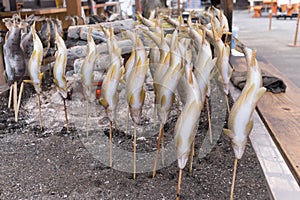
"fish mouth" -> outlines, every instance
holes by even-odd
[[[132,119],[134,122],[135,123],[138,125],[141,125],[141,121],[142,111],[141,109],[131,109],[130,107],[130,115]]]

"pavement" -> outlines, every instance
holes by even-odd
[[[292,81],[296,86],[300,88],[300,37],[300,33],[298,33],[298,38],[297,43],[299,47],[289,47],[288,44],[293,44],[295,36],[296,28],[297,18],[289,19],[288,17],[285,21],[283,18],[277,19],[274,16],[272,19],[272,23],[271,30],[269,30],[269,19],[265,12],[261,18],[252,18],[253,11],[249,13],[248,10],[234,10],[233,15],[233,27],[238,27],[237,35],[238,39],[249,47],[257,50],[257,54],[264,57],[267,60],[274,66],[284,75]]]

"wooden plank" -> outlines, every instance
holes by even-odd
[[[300,183],[300,130],[300,106],[299,102],[300,96],[300,89],[293,83],[276,69],[273,65],[263,58],[257,55],[258,62],[261,69],[271,74],[280,78],[284,81],[287,86],[286,93],[275,94],[268,92],[262,97],[257,106],[259,112],[263,120],[270,131],[272,136],[278,147],[282,152],[299,185]],[[232,64],[237,70],[241,70],[242,68],[246,66],[244,57],[234,57],[232,56],[230,60]]]
[[[260,163],[261,168],[264,174],[270,190],[270,192],[274,200],[288,199],[291,200],[297,200],[300,195],[300,188],[292,173],[283,158],[272,139],[268,131],[263,122],[256,111],[254,111],[252,118],[254,122],[253,130],[251,132],[249,136],[250,141]],[[230,84],[230,92],[232,97],[235,102],[241,92],[239,89]]]
[[[67,10],[67,14],[71,16],[75,15],[80,16],[82,16],[81,7],[81,0],[66,0]]]

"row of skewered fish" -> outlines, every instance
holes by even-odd
[[[179,199],[182,170],[186,165],[190,155],[193,154],[193,144],[201,112],[210,94],[210,79],[217,72],[220,80],[223,84],[223,91],[226,96],[229,92],[229,81],[233,69],[229,66],[230,44],[222,40],[222,36],[229,37],[230,33],[227,20],[220,10],[213,7],[202,13],[191,12],[191,16],[196,16],[201,23],[193,23],[190,17],[186,25],[181,18],[175,20],[166,15],[153,19],[146,19],[137,13],[137,17],[140,23],[134,31],[125,31],[123,36],[132,40],[133,45],[130,57],[125,64],[121,55],[121,49],[118,45],[112,28],[108,29],[99,25],[100,30],[104,32],[107,39],[107,48],[110,56],[109,64],[106,69],[105,77],[103,81],[99,103],[105,108],[106,114],[110,122],[110,166],[113,166],[112,155],[112,125],[117,121],[116,110],[119,99],[118,88],[120,83],[125,83],[126,99],[128,103],[128,111],[134,123],[134,179],[136,175],[136,127],[140,122],[146,91],[144,87],[145,78],[149,69],[153,80],[155,100],[155,106],[154,119],[158,115],[160,123],[156,156],[153,169],[153,176],[155,176],[158,153],[161,145],[163,154],[163,128],[167,120],[175,100],[180,101],[183,106],[174,129],[175,135],[174,139],[177,150],[179,173],[178,185],[176,198]],[[237,49],[245,54],[248,67],[248,76],[246,85],[242,92],[240,97],[233,106],[230,112],[228,129],[224,129],[224,133],[230,137],[235,155],[235,170],[237,161],[242,157],[247,141],[248,136],[253,126],[251,116],[258,101],[265,92],[265,88],[261,87],[261,74],[256,59],[256,52],[237,42]],[[40,69],[42,58],[49,44],[45,45],[42,38],[38,36],[33,22],[30,33],[34,44],[28,60],[28,70],[31,80],[25,81],[33,84],[39,97],[41,90],[42,75]],[[81,78],[86,100],[86,128],[88,136],[88,108],[94,81],[93,74],[95,62],[98,56],[90,28],[88,34],[87,55],[84,60],[81,70]],[[60,35],[59,28],[55,29],[55,38],[57,49],[54,71],[54,81],[65,103],[67,95],[67,85],[65,77],[66,58],[66,47]],[[23,76],[25,69],[18,69],[18,65],[12,64],[9,60],[5,60],[8,69],[7,73],[9,78],[9,70],[14,70],[14,76],[8,79],[16,82],[18,76]],[[22,20],[15,18],[8,22],[13,24],[9,31],[7,38],[12,34],[20,34],[23,25]],[[162,20],[174,26],[175,31],[171,34],[166,34],[162,26]],[[142,34],[150,44],[150,50],[148,54],[140,36]],[[21,58],[22,47],[15,47],[4,54],[8,55],[14,51],[18,52]],[[11,40],[6,40],[7,46]],[[233,198],[233,183],[231,197]],[[20,36],[18,42],[22,44]]]

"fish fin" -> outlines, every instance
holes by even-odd
[[[247,123],[246,128],[246,133],[248,136],[253,128],[253,123],[254,125],[253,120],[251,120]]]
[[[161,103],[160,101],[161,105],[161,106],[165,106],[166,104],[166,96],[164,94],[161,99]]]
[[[189,84],[193,84],[193,76],[192,72],[193,74],[192,70],[192,66],[189,71],[189,75],[188,80]]]
[[[129,96],[129,105],[134,105],[135,99],[134,101],[134,96],[135,95],[131,94]]]
[[[106,108],[109,106],[109,105],[105,99],[104,98],[100,98],[99,103],[100,101],[100,104]]]
[[[266,92],[266,88],[264,87],[260,87],[262,88],[259,88],[257,92],[255,98],[255,102],[254,100],[256,106],[257,103],[260,99],[265,93]]]
[[[126,81],[124,79],[120,79],[120,83],[124,85],[126,84]]]
[[[171,52],[169,51],[165,57],[163,61],[164,64],[170,61]]]
[[[142,88],[141,92],[139,98],[140,96],[140,102],[144,102],[145,98],[146,92],[144,88]]]
[[[229,80],[230,79],[232,75],[235,70],[236,69],[232,68],[231,69],[229,76]]]
[[[255,86],[253,83],[248,89],[246,88],[247,89],[246,93],[245,93],[242,95],[241,96],[242,100],[240,101],[239,102],[240,105],[238,106],[240,107],[241,104],[244,103],[245,100],[249,98],[247,97],[252,93],[254,92]]]
[[[233,132],[229,129],[223,128],[223,130],[224,134],[228,136],[229,138],[233,139],[234,137],[234,136]]]
[[[33,84],[33,81],[31,80],[23,80],[24,83],[28,83]]]
[[[40,73],[39,76],[39,78],[41,81],[44,75],[44,73]]]
[[[113,78],[116,72],[116,64],[113,64],[111,67],[110,75],[110,79]]]

